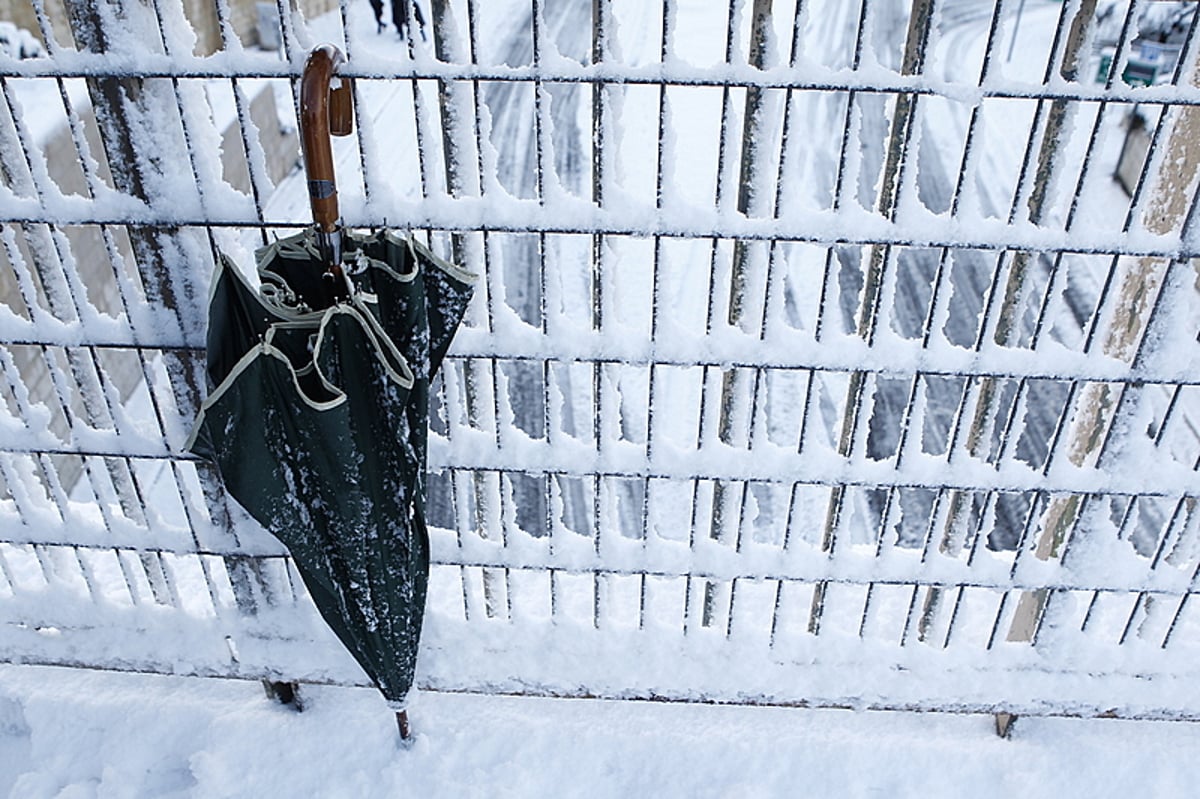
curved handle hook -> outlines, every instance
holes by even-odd
[[[338,68],[346,62],[342,52],[332,44],[323,44],[314,49],[307,59],[302,76],[300,94],[300,123],[301,143],[313,220],[323,258],[333,271],[339,266],[341,258],[341,236],[336,185],[330,135],[347,136],[353,131],[353,103],[351,85],[349,78],[335,78]]]

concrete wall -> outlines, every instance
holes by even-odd
[[[86,291],[88,302],[104,313],[117,316],[123,309],[114,274],[114,270],[100,227],[92,225],[60,227],[70,245],[75,268]],[[275,92],[267,88],[251,100],[250,113],[266,156],[268,174],[275,184],[293,168],[299,157],[299,142],[293,127],[280,125]],[[44,151],[50,177],[64,194],[86,195],[86,184],[79,155],[69,130],[65,125],[45,140]],[[51,356],[35,346],[16,346],[8,348],[31,400],[56,408],[57,395],[44,359]],[[222,135],[222,176],[239,190],[249,192],[250,184],[240,125],[235,119]],[[124,401],[135,391],[145,377],[137,360],[113,355],[105,365],[106,372]],[[15,242],[30,270],[37,269],[36,251],[51,252],[45,245],[48,232],[45,225],[19,225]],[[25,304],[6,254],[0,249],[0,301],[21,315]],[[91,154],[99,163],[100,177],[107,182],[108,172],[97,127],[89,111],[80,113]],[[68,493],[82,476],[79,459],[65,459],[57,466],[58,476]],[[116,226],[109,229],[123,258],[132,264],[133,254],[123,228]],[[66,418],[56,412],[51,415],[50,427],[58,436],[67,437]],[[72,396],[73,413],[79,418],[87,417],[81,395]],[[125,467],[115,462],[108,464],[114,480],[120,479]]]

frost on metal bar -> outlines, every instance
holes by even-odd
[[[309,46],[329,40],[347,52],[356,95],[356,135],[335,142],[344,223],[407,230],[480,276],[474,302],[433,393],[429,494],[434,564],[421,684],[431,688],[840,706],[1200,718],[1194,690],[1200,640],[1200,363],[1196,220],[1200,173],[1197,16],[1139,3],[930,0],[731,0],[703,5],[672,0],[428,0],[423,36],[379,32],[368,3],[324,0],[256,4],[235,0],[33,0],[13,14],[41,47],[0,60],[0,659],[356,685],[365,679],[322,627],[284,550],[225,499],[215,474],[180,451],[203,389],[204,297],[216,247],[249,268],[255,247],[304,226],[309,212],[297,163],[295,86]]]

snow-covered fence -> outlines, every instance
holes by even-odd
[[[225,501],[215,477],[180,451],[202,390],[204,290],[217,246],[250,265],[254,246],[306,222],[302,175],[273,176],[268,154],[294,125],[294,85],[310,45],[332,40],[348,53],[358,128],[335,152],[346,224],[408,228],[482,276],[468,323],[457,339],[434,402],[430,495],[434,566],[420,683],[428,688],[640,698],[1178,718],[1199,718],[1200,458],[1195,211],[1198,152],[1195,14],[1168,19],[1149,3],[782,0],[431,1],[411,49],[377,27],[368,4],[346,2],[324,16],[280,4],[282,51],[262,52],[230,22],[242,4],[141,0],[34,2],[45,56],[0,59],[0,217],[2,236],[0,507],[0,660],[354,684],[364,679],[319,622],[284,551]],[[1120,77],[1158,31],[1179,45],[1177,62],[1156,64],[1161,84],[1134,88]],[[1131,195],[1112,179],[1135,107],[1149,136],[1143,160],[1122,166]],[[251,110],[267,92],[281,113],[269,131]],[[79,164],[46,154],[66,130]]]

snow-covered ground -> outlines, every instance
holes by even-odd
[[[31,667],[0,667],[0,792],[16,799],[116,797],[354,797],[549,797],[716,797],[750,799],[760,797],[974,797],[1189,797],[1200,779],[1200,726],[1159,722],[1021,718],[1007,741],[995,737],[989,717],[517,698],[501,696],[422,694],[412,709],[418,735],[411,750],[399,749],[387,709],[372,689],[313,688],[307,709],[300,715],[268,701],[255,683],[109,674]]]

